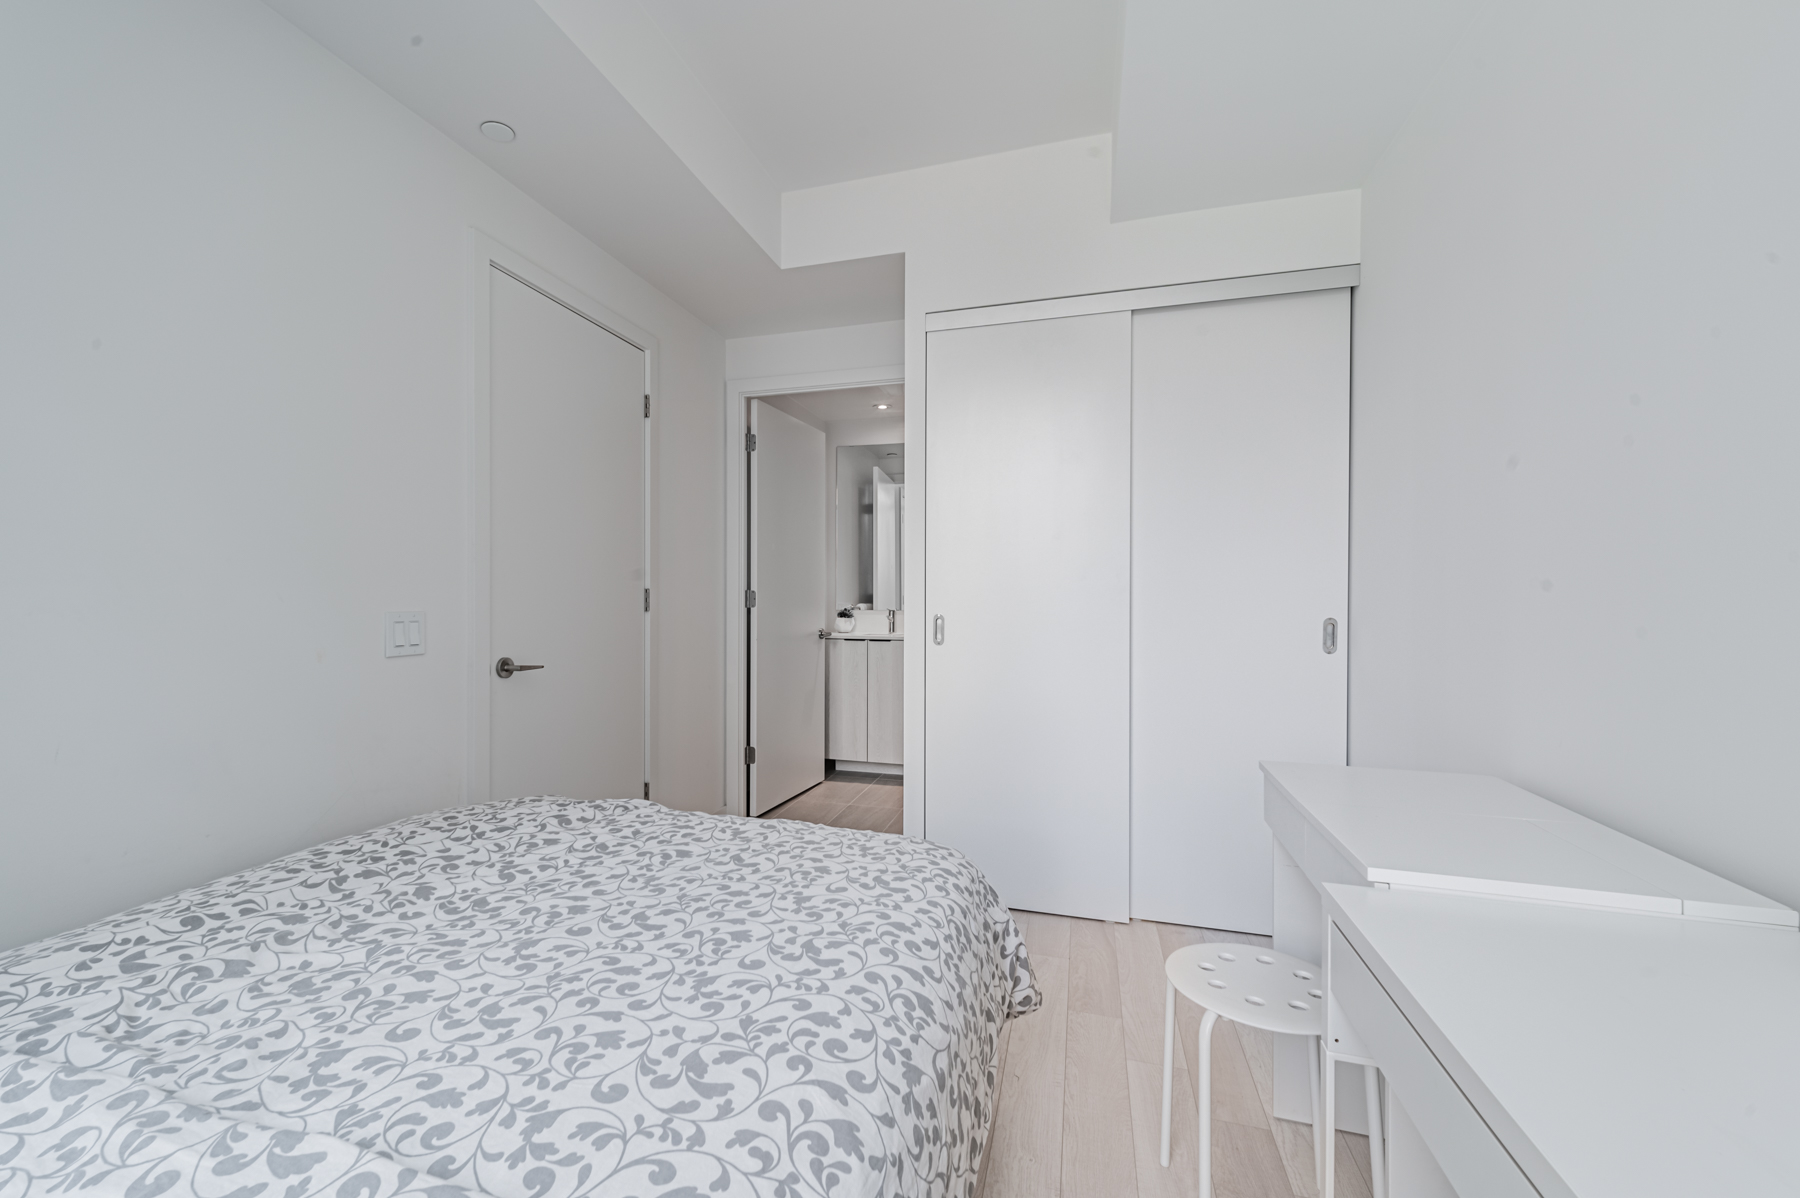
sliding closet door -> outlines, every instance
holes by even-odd
[[[1134,314],[1132,605],[1132,915],[1139,918],[1265,934],[1271,931],[1271,848],[1262,810],[1259,760],[1345,763],[1350,292],[1340,289],[1145,311]],[[1336,652],[1326,653],[1326,620],[1336,621]]]
[[[1011,907],[1095,918],[1124,919],[1129,911],[1131,316],[1120,313],[932,332],[927,337],[926,609],[922,620],[908,619],[908,635],[931,637],[926,647],[926,836],[968,854]]]

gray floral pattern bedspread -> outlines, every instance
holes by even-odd
[[[326,844],[0,956],[0,1198],[58,1195],[387,1198],[402,1194],[675,1196],[968,1195],[988,1136],[1001,1022],[1038,1003],[1023,944],[1009,914],[980,873],[959,854],[918,840],[809,825],[674,812],[649,802],[522,799],[446,811]]]

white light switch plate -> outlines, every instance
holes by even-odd
[[[384,612],[383,623],[384,652],[387,657],[418,655],[425,653],[425,613],[421,611]]]

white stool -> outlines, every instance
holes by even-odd
[[[1200,1198],[1211,1198],[1211,1033],[1220,1016],[1257,1029],[1312,1038],[1311,1094],[1314,1128],[1315,1174],[1324,1193],[1324,1110],[1320,1100],[1320,1041],[1323,1031],[1323,996],[1319,966],[1254,945],[1209,943],[1184,947],[1168,957],[1165,965],[1167,977],[1163,1068],[1161,1165],[1169,1166],[1176,991],[1205,1010],[1199,1033],[1198,1105]]]

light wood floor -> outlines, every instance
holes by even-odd
[[[903,784],[900,776],[863,774],[836,771],[828,775],[823,782],[765,813],[763,818],[795,819],[808,822],[897,834],[901,832]]]
[[[1210,940],[1268,944],[1267,938],[1138,921],[1118,924],[1015,911],[1045,1001],[1039,1011],[1008,1021],[1000,1042],[1000,1091],[977,1198],[1174,1198],[1198,1195],[1196,1093],[1198,1008],[1179,1001],[1171,1166],[1159,1164],[1162,1029],[1166,955],[1187,944]],[[1272,1036],[1221,1019],[1213,1034],[1214,1193],[1220,1198],[1315,1198],[1311,1126],[1272,1117]],[[1340,1133],[1335,1192],[1345,1198],[1370,1198],[1367,1137]]]

